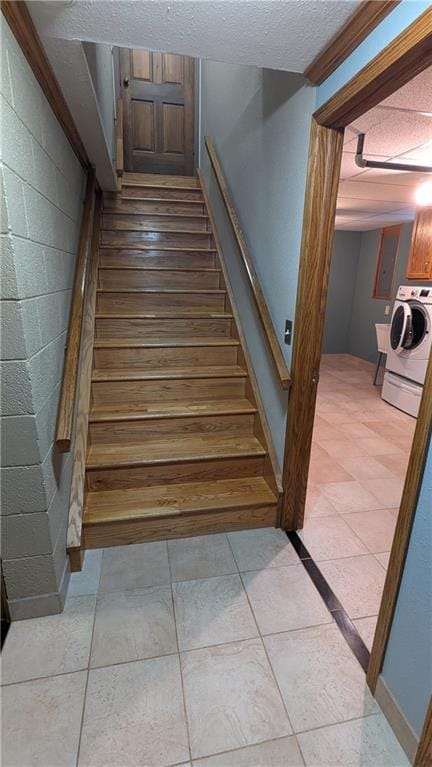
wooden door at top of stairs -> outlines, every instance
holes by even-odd
[[[120,49],[122,94],[124,105],[124,129],[125,171],[183,175],[193,175],[194,121],[194,58],[174,54],[153,52],[139,49]]]

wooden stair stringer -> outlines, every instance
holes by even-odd
[[[207,212],[221,270],[221,280],[224,284],[227,296],[226,311],[232,315],[233,336],[238,339],[240,346],[240,352],[239,363],[244,367],[248,374],[248,384],[247,395],[257,409],[255,421],[255,433],[267,449],[267,454],[265,460],[265,477],[277,496],[278,500],[278,525],[280,520],[280,512],[283,490],[281,469],[278,461],[260,392],[241,322],[227,268],[217,227],[210,203],[202,171],[198,167],[197,174]]]

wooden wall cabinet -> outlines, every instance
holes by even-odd
[[[416,214],[406,275],[407,279],[427,281],[432,280],[432,207],[418,209]]]

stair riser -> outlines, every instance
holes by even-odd
[[[237,363],[238,347],[218,347],[211,346],[207,347],[189,347],[147,348],[126,348],[94,349],[95,369],[107,368],[144,369],[184,367],[186,359],[188,366],[232,365]]]
[[[117,214],[105,213],[102,218],[102,230],[131,231],[149,231],[153,230],[174,231],[188,231],[195,230],[199,232],[208,232],[210,228],[208,223],[208,219],[198,216],[160,216],[153,214]]]
[[[152,246],[156,248],[165,246],[169,247],[188,248],[210,249],[212,246],[212,235],[201,233],[192,234],[184,232],[161,232],[155,231],[149,232],[127,231],[118,231],[106,230],[101,232],[101,239],[100,241],[102,245],[121,245],[133,248],[136,243],[140,243]]]
[[[86,474],[87,490],[118,490],[124,488],[135,488],[160,484],[164,485],[171,483],[200,481],[258,476],[262,476],[264,469],[264,458],[260,456],[252,456],[215,460],[185,461],[177,463],[120,468],[96,469],[87,469]]]
[[[151,438],[165,437],[171,435],[175,438],[198,434],[207,434],[232,436],[247,435],[253,434],[254,420],[254,414],[241,414],[226,416],[213,416],[197,418],[178,418],[156,419],[140,421],[135,420],[116,422],[90,423],[90,436],[91,444],[135,442],[139,443]]]
[[[146,400],[151,402],[167,400],[190,399],[204,400],[213,399],[239,398],[245,396],[245,378],[195,379],[182,379],[176,380],[122,381],[92,382],[93,403],[97,405],[101,404],[131,402],[142,402],[144,406]]]
[[[179,294],[151,294],[113,293],[99,293],[97,297],[97,312],[104,314],[122,314],[127,315],[145,313],[162,313],[173,314],[191,311],[197,312],[224,313],[224,295],[218,294],[193,294],[189,293]]]
[[[146,215],[159,214],[178,215],[178,214],[195,216],[196,215],[203,215],[206,213],[204,204],[195,202],[157,201],[126,200],[121,199],[120,195],[116,195],[112,198],[104,197],[104,213],[111,213],[141,214]]]
[[[251,529],[265,527],[275,527],[277,523],[277,509],[276,504],[250,509],[213,510],[209,512],[196,514],[184,514],[167,519],[141,520],[91,525],[84,524],[83,531],[83,547],[88,548],[98,548],[137,543],[148,541],[169,539],[238,530]]]
[[[197,268],[215,268],[216,263],[215,256],[204,251],[200,252],[190,252],[186,251],[182,252],[174,252],[159,250],[135,251],[100,249],[100,265],[103,267],[127,267],[152,268],[150,267],[186,268],[190,269]]]
[[[141,199],[176,200],[186,201],[191,200],[203,202],[203,196],[201,190],[197,188],[172,189],[168,188],[148,187],[128,185],[123,186],[122,193],[122,199]]]
[[[96,318],[96,336],[102,338],[136,338],[177,337],[211,336],[226,337],[231,336],[231,319],[218,318],[192,319],[165,318],[145,319],[126,319]]]
[[[191,271],[186,272],[176,271],[153,271],[149,269],[143,270],[103,269],[99,269],[99,288],[116,290],[123,288],[154,288],[177,289],[219,289],[220,272]]]

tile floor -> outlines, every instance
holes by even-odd
[[[73,574],[64,614],[12,623],[2,654],[3,676],[3,767],[173,767],[361,767],[408,767],[407,759],[366,685],[364,673],[328,612],[286,536],[281,530],[265,529],[87,552],[83,572]],[[344,561],[372,560],[381,572],[382,566],[372,554],[353,555]],[[337,566],[341,560],[335,559],[322,564]]]
[[[172,767],[407,767],[408,761],[366,685],[364,675],[284,533],[278,530],[262,529],[87,552],[83,572],[72,575],[64,614],[12,623],[2,654],[2,767]],[[415,421],[381,401],[378,389],[371,386],[372,366],[356,358],[334,355],[322,358],[305,526],[300,536],[369,647],[372,640]]]
[[[371,647],[385,576],[416,420],[381,400],[380,388],[372,385],[374,366],[358,358],[348,355],[322,355],[304,526],[300,536],[332,589],[355,624],[367,647]]]

